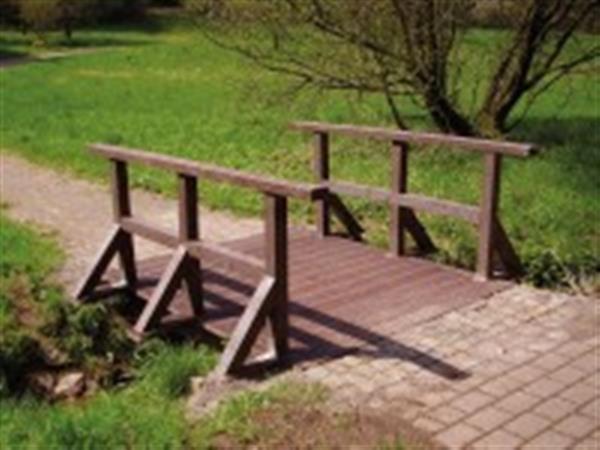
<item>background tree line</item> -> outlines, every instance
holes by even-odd
[[[25,32],[30,31],[37,34],[42,40],[46,32],[61,30],[67,39],[71,39],[74,31],[77,27],[100,23],[115,22],[123,22],[142,19],[148,7],[175,6],[180,4],[180,0],[0,0],[0,24],[19,27]]]

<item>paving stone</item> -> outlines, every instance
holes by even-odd
[[[467,413],[472,413],[477,410],[482,408],[487,405],[493,402],[495,398],[487,394],[477,391],[473,391],[458,397],[452,401],[451,406],[461,410]]]
[[[544,378],[537,380],[524,388],[526,393],[535,395],[542,398],[548,398],[557,393],[565,389],[565,384],[548,378]]]
[[[593,438],[589,438],[576,444],[572,447],[571,446],[571,450],[600,450],[600,442],[597,440]]]
[[[523,438],[528,439],[533,437],[549,427],[551,423],[548,419],[543,418],[538,415],[528,412],[509,422],[504,427],[505,429]]]
[[[583,438],[595,430],[598,426],[595,420],[583,415],[578,414],[572,415],[564,419],[554,427],[555,430],[569,436],[576,438]]]
[[[553,370],[558,368],[566,364],[569,360],[569,358],[565,356],[553,353],[542,356],[531,363],[542,370]]]
[[[569,449],[575,442],[572,438],[553,431],[549,431],[541,434],[532,440],[526,443],[522,448],[524,450],[558,450]]]
[[[583,383],[579,383],[561,392],[560,395],[561,397],[578,405],[586,403],[597,395],[596,389],[592,386]]]
[[[488,432],[498,427],[512,418],[512,415],[493,406],[482,409],[465,420],[467,423],[486,432]]]
[[[452,424],[457,422],[465,417],[465,413],[462,411],[457,409],[450,406],[445,405],[432,410],[429,414],[432,418],[448,425]]]
[[[544,377],[546,373],[546,371],[535,367],[531,365],[525,365],[508,373],[508,376],[520,381],[524,384]]]
[[[581,409],[580,412],[598,421],[600,428],[600,398],[596,398],[592,400]]]
[[[429,433],[436,433],[445,428],[446,428],[446,425],[436,420],[432,419],[428,417],[420,417],[414,421],[413,425],[417,428],[421,430],[425,431]]]
[[[459,449],[463,448],[468,444],[481,436],[481,431],[466,424],[460,423],[436,435],[435,439],[442,444],[454,449]]]
[[[496,378],[481,385],[479,389],[484,392],[498,397],[504,396],[519,389],[522,385],[518,380],[513,378],[509,376],[509,377]]]
[[[566,366],[562,368],[549,374],[550,378],[560,381],[568,385],[573,384],[578,381],[586,375],[579,370],[575,369],[571,366]]]
[[[507,431],[501,429],[495,431],[479,440],[471,444],[471,448],[479,450],[489,450],[493,448],[498,449],[515,449],[523,443],[523,439]]]
[[[553,398],[549,399],[544,402],[536,407],[534,411],[539,414],[550,419],[554,420],[558,420],[564,417],[569,414],[573,413],[577,407],[574,403],[565,400],[558,397]]]
[[[529,409],[536,405],[539,401],[538,398],[526,393],[522,392],[517,392],[510,395],[496,404],[498,407],[510,413],[517,414]]]

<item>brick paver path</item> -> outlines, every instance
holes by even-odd
[[[581,298],[518,286],[477,303],[408,329],[400,329],[390,337],[397,345],[390,345],[389,351],[375,357],[355,354],[309,368],[299,374],[301,378],[320,382],[332,388],[335,402],[370,408],[390,410],[433,434],[440,443],[451,448],[504,448],[553,449],[571,448],[595,450],[600,448],[600,304],[597,299]]]

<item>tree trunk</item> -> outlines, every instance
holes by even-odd
[[[432,119],[438,128],[443,132],[448,133],[466,136],[475,136],[480,134],[479,131],[472,122],[456,109],[445,96],[441,95],[437,91],[425,94],[425,105]]]
[[[72,38],[72,34],[73,30],[72,29],[72,25],[70,21],[68,19],[65,23],[64,28],[65,38],[66,36],[67,41],[71,42]]]

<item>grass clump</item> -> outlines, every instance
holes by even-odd
[[[0,424],[0,447],[7,449],[69,448],[76,449],[137,448],[184,448],[186,429],[182,396],[186,394],[191,376],[205,374],[214,366],[215,354],[207,349],[191,344],[174,344],[151,338],[136,349],[126,337],[121,323],[105,303],[76,306],[66,303],[60,289],[48,278],[62,258],[62,253],[51,238],[39,235],[30,228],[9,220],[4,213],[0,213]],[[73,371],[84,371],[88,390],[85,397],[69,402],[49,402],[30,382],[34,374],[47,373],[54,375]]]

